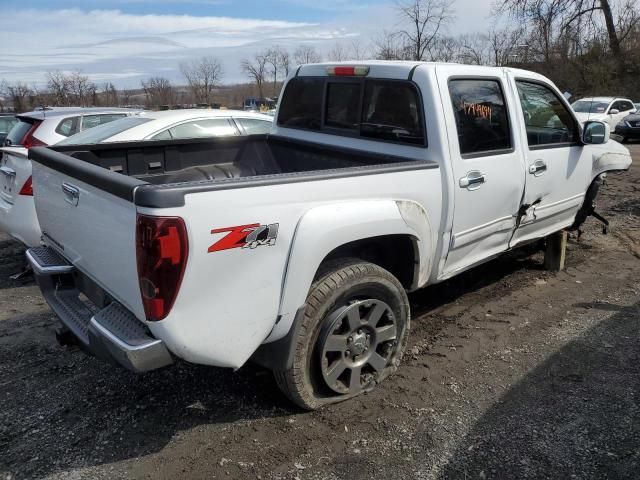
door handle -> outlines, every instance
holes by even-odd
[[[545,162],[542,160],[536,160],[534,163],[529,166],[529,173],[535,175],[533,176],[538,176],[545,172],[547,170],[547,166]]]
[[[469,190],[474,190],[479,188],[482,184],[486,182],[486,178],[484,174],[479,171],[476,170],[468,172],[466,176],[459,179],[459,186],[462,188],[466,188]]]
[[[74,206],[78,206],[79,196],[80,192],[78,188],[66,182],[62,184],[62,190],[65,196],[65,201],[70,204]]]

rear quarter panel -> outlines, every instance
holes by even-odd
[[[149,324],[153,333],[164,340],[173,353],[191,362],[239,368],[266,339],[275,340],[287,333],[296,310],[303,305],[310,285],[320,263],[329,252],[343,243],[370,236],[398,233],[410,234],[416,237],[428,263],[436,243],[437,228],[431,230],[413,225],[416,215],[409,215],[408,221],[403,218],[397,202],[412,202],[422,207],[426,218],[439,219],[441,204],[440,174],[437,168],[408,171],[207,192],[187,195],[184,207],[172,209],[138,209],[142,214],[183,216],[187,226],[189,239],[189,258],[180,291],[170,315],[165,320]],[[212,252],[207,250],[225,234],[211,234],[215,230],[254,224],[278,224],[278,236],[274,245],[254,248],[235,248]]]

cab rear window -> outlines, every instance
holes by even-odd
[[[278,117],[278,125],[290,128],[298,128],[339,135],[351,136],[396,143],[425,146],[426,142],[420,97],[414,83],[407,81],[347,78],[333,79],[322,77],[296,77],[288,83],[284,93]]]

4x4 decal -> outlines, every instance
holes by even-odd
[[[211,230],[211,234],[216,234],[225,233],[227,234],[208,248],[208,253],[237,248],[248,248],[253,249],[259,246],[267,245],[270,246],[275,245],[277,237],[279,223],[266,225],[254,224],[243,225]]]

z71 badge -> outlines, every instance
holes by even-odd
[[[248,248],[253,249],[259,246],[267,245],[270,246],[275,245],[277,237],[279,224],[276,223],[267,225],[253,224],[237,226],[211,230],[211,234],[216,234],[227,233],[222,238],[209,247],[208,252],[213,252],[237,248]]]

